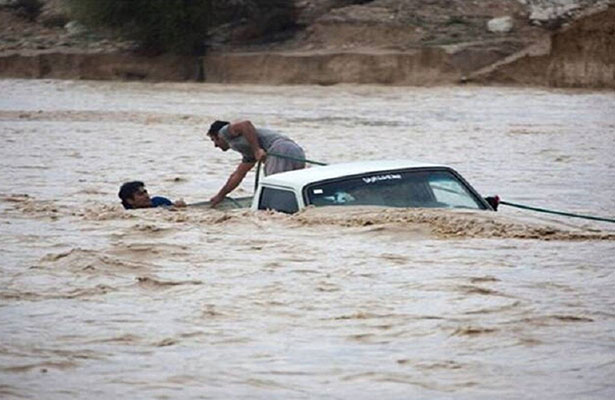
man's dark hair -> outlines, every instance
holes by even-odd
[[[229,123],[230,122],[226,121],[217,120],[211,124],[209,129],[207,133],[209,135],[215,134],[217,135],[220,130],[221,129],[225,126],[229,124]]]
[[[144,182],[138,181],[130,181],[132,182],[127,182],[123,184],[120,188],[118,195],[121,200],[123,205],[125,209],[130,209],[133,207],[126,201],[129,199],[133,199],[135,193],[145,186]]]

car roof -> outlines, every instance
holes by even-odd
[[[369,161],[364,161],[333,164],[322,166],[313,166],[303,169],[285,172],[276,174],[263,178],[261,184],[276,185],[297,188],[301,188],[307,184],[340,177],[358,175],[366,173],[374,173],[383,172],[401,169],[420,168],[432,167],[451,168],[447,166],[407,160],[373,160]]]

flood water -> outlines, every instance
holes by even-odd
[[[279,130],[302,144],[309,159],[325,162],[404,158],[454,166],[482,195],[497,194],[507,201],[578,213],[615,218],[615,92],[463,87],[418,88],[369,86],[289,87],[26,80],[0,80],[0,399],[111,399],[274,399],[611,399],[615,397],[615,224],[541,214],[503,206],[499,212],[362,208],[311,209],[297,215],[192,207],[175,211],[160,209],[123,211],[116,195],[121,182],[142,179],[152,194],[195,203],[212,197],[239,160],[239,154],[216,150],[203,134],[214,119],[250,119],[257,125]],[[250,173],[235,196],[251,195],[255,174]]]

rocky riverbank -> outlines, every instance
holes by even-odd
[[[297,1],[298,25],[294,31],[271,37],[259,37],[248,21],[222,26],[212,31],[208,54],[202,59],[169,55],[152,57],[140,54],[132,43],[113,40],[107,35],[88,31],[67,17],[60,0],[47,0],[38,16],[32,20],[14,7],[0,6],[0,76],[31,78],[171,80],[176,81],[201,79],[210,82],[281,84],[311,84],[364,83],[402,85],[432,85],[468,82],[566,87],[615,88],[615,1],[530,0],[486,0],[479,3],[456,0],[381,0],[371,1],[329,0]]]

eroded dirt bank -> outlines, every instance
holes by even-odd
[[[610,3],[597,7],[590,7],[563,27],[553,31],[537,28],[521,6],[494,2],[488,12],[461,4],[436,21],[440,9],[414,9],[404,2],[406,10],[381,1],[360,5],[335,8],[327,14],[311,13],[304,32],[289,42],[240,48],[230,42],[225,46],[213,47],[205,58],[170,56],[148,57],[135,54],[128,44],[117,45],[106,40],[91,43],[78,36],[62,33],[57,29],[35,29],[5,11],[1,12],[0,21],[32,38],[13,43],[16,39],[11,32],[4,32],[0,52],[0,77],[117,80],[179,81],[194,80],[216,83],[307,84],[330,85],[340,83],[407,85],[440,85],[470,81],[485,84],[510,84],[559,87],[615,88],[615,3]],[[511,31],[507,33],[486,32],[485,23],[490,17],[502,14],[511,15]]]
[[[457,81],[461,76],[460,71],[452,65],[450,57],[444,50],[436,48],[428,48],[409,52],[318,52],[213,54],[205,58],[206,81],[222,83],[241,82],[276,84],[315,84],[364,83],[412,85],[437,84]]]
[[[497,59],[497,52],[488,51],[452,52],[444,48],[430,47],[407,51],[366,50],[354,51],[334,51],[246,52],[213,52],[205,57],[202,61],[196,58],[175,56],[145,57],[126,52],[71,52],[59,51],[0,54],[0,76],[14,78],[48,78],[71,79],[172,81],[203,80],[210,83],[312,84],[358,83],[363,84],[425,85],[454,83],[463,80],[468,73]]]
[[[109,52],[81,52],[49,51],[45,52],[13,53],[0,56],[0,76],[18,78],[46,78],[69,79],[110,80],[140,80],[175,81],[194,80],[198,75],[198,67],[196,58],[166,55],[157,57],[145,57],[136,55],[132,53],[115,51]]]

